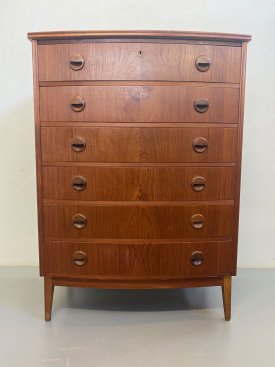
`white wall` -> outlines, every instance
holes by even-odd
[[[0,192],[0,265],[34,265],[38,264],[34,142],[31,58],[31,45],[25,36],[28,31],[93,29],[156,29],[210,31],[252,34],[253,40],[249,45],[247,75],[241,204],[239,248],[239,266],[252,267],[275,267],[275,110],[275,1],[271,0],[260,1],[256,0],[132,0],[78,0],[24,0],[1,0],[0,25],[1,42],[0,55],[0,126],[1,130],[0,147],[0,165],[1,169]]]

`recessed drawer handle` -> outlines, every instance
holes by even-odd
[[[69,64],[70,64],[70,68],[76,71],[82,69],[84,65],[85,62],[83,58],[80,54],[76,53],[71,56]]]
[[[205,219],[203,215],[201,214],[196,214],[191,217],[191,224],[195,229],[199,229],[203,228],[205,221]]]
[[[79,96],[76,96],[72,98],[70,102],[70,106],[73,111],[77,112],[81,112],[85,107],[85,102],[83,98]]]
[[[77,214],[73,216],[72,221],[74,227],[78,229],[81,229],[86,227],[87,223],[87,217],[86,219],[85,215],[81,214]]]
[[[206,151],[208,147],[208,141],[207,139],[202,137],[199,137],[194,140],[192,146],[193,144],[193,149],[198,153],[202,153]]]
[[[205,113],[209,108],[209,103],[208,99],[204,98],[199,98],[195,100],[194,105],[195,110],[200,113]]]
[[[211,63],[211,59],[208,57],[204,55],[202,55],[197,58],[195,63],[196,67],[199,71],[204,72],[210,69]]]
[[[191,185],[193,190],[197,192],[199,192],[204,190],[206,185],[206,179],[200,176],[197,176],[193,178]]]
[[[75,176],[72,180],[72,187],[77,191],[81,191],[85,190],[85,189],[87,185],[87,181],[84,177],[80,176]]]
[[[77,137],[73,138],[73,139],[71,143],[72,150],[76,152],[80,152],[84,151],[86,147],[86,143],[84,139],[80,137]]]
[[[192,264],[195,266],[199,266],[203,264],[204,260],[204,253],[200,251],[194,251],[191,255],[190,259]]]
[[[75,265],[82,266],[86,264],[87,260],[87,256],[85,252],[81,251],[75,251],[73,254],[72,259],[73,257],[73,261]]]

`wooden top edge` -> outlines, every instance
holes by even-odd
[[[52,40],[56,39],[61,40],[65,40],[89,38],[137,38],[176,39],[201,40],[226,41],[230,41],[249,42],[253,38],[249,35],[238,34],[203,32],[181,31],[148,30],[141,30],[143,31],[135,30],[128,31],[126,30],[122,30],[108,31],[94,30],[92,31],[62,31],[40,32],[31,32],[27,34],[28,39],[33,40]]]

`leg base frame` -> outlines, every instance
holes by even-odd
[[[218,277],[198,278],[183,279],[161,280],[147,279],[149,280],[129,280],[91,279],[67,277],[61,277],[53,276],[55,277],[45,276],[44,279],[45,314],[45,320],[50,321],[51,320],[54,286],[79,287],[114,289],[155,289],[178,288],[209,287],[207,286],[221,286],[222,290],[224,310],[225,320],[229,322],[231,315],[231,276]]]

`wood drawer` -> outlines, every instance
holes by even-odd
[[[115,204],[98,203],[91,205],[84,205],[79,203],[79,205],[43,204],[44,224],[44,233],[46,237],[70,238],[80,237],[78,238],[127,239],[175,239],[192,238],[215,237],[228,237],[232,235],[234,205],[228,204],[217,205],[211,204],[200,205],[168,204],[160,204],[136,205],[122,202]],[[201,226],[203,228],[196,228],[192,225]],[[76,228],[74,225],[79,226],[83,226],[83,228]]]
[[[237,132],[237,128],[215,128],[201,127],[197,128],[185,127],[170,128],[152,127],[50,127],[41,127],[41,138],[42,160],[46,162],[142,162],[148,163],[163,162],[184,162],[205,163],[218,162],[223,163],[236,161]],[[203,152],[199,153],[194,150],[193,143],[201,137],[207,140],[208,148]],[[73,143],[79,143],[80,147],[75,146],[74,148],[84,149],[76,152],[72,148]],[[79,136],[81,140],[77,139]]]
[[[74,242],[48,241],[45,245],[45,272],[59,275],[66,274],[74,275],[91,276],[99,278],[135,278],[160,277],[160,278],[189,276],[210,275],[208,276],[231,274],[233,266],[232,241],[209,242],[161,243],[141,243],[137,244],[125,243],[98,243]]]
[[[77,167],[43,167],[43,195],[44,199],[66,200],[97,200],[101,201],[116,200],[120,201],[167,200],[229,200],[234,199],[234,191],[235,171],[235,167],[111,167],[87,167],[79,166]]]
[[[220,82],[239,83],[240,79],[241,47],[235,47],[185,44],[131,43],[82,43],[38,45],[39,81],[93,80],[170,80]],[[208,71],[200,71],[196,66],[196,61],[204,61],[199,56],[206,56],[210,62],[210,67]],[[199,64],[203,69],[209,67],[205,64]]]
[[[239,117],[239,88],[227,87],[182,86],[172,85],[160,86],[121,86],[114,85],[110,86],[74,86],[40,87],[40,115],[41,121],[108,122],[201,122],[224,123],[238,123]],[[195,108],[195,103],[197,109],[204,110],[209,106],[205,112],[198,112]]]

